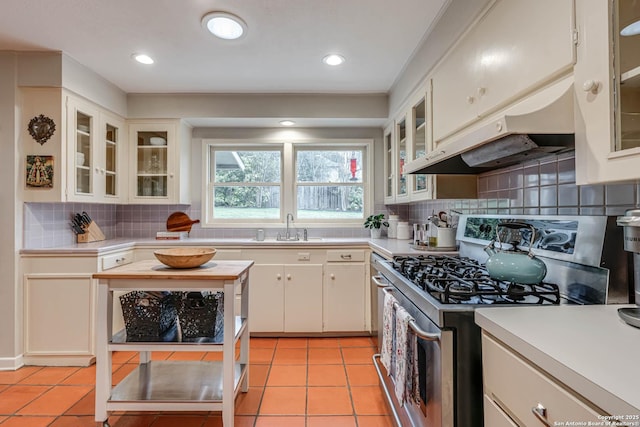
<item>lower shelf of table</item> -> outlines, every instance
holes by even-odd
[[[222,351],[223,341],[223,335],[219,333],[216,337],[210,338],[202,338],[187,340],[182,340],[179,333],[170,341],[127,341],[125,329],[123,329],[114,334],[108,346],[109,351],[195,351],[194,347],[199,346],[198,351]],[[247,320],[237,316],[235,318],[235,333],[234,342],[238,340],[242,334],[248,332],[247,327]]]
[[[182,361],[153,361],[140,365],[112,389],[111,397],[107,403],[107,410],[220,410],[223,398],[223,369],[222,362]],[[240,383],[247,372],[248,365],[235,362],[234,367],[234,396],[238,393]]]

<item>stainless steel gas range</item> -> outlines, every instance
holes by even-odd
[[[398,426],[464,427],[483,426],[481,346],[480,331],[473,319],[475,307],[488,304],[503,306],[524,305],[533,307],[550,304],[604,304],[608,302],[628,302],[628,285],[621,283],[610,286],[609,270],[620,258],[621,250],[603,251],[604,246],[621,247],[616,240],[610,244],[604,240],[618,239],[614,224],[606,217],[580,216],[532,216],[472,215],[460,217],[457,233],[460,254],[455,256],[429,253],[387,259],[372,254],[372,265],[377,274],[371,279],[378,285],[378,325],[382,331],[383,302],[387,293],[393,295],[394,306],[405,308],[412,319],[408,325],[417,339],[417,376],[417,400],[400,403],[394,393],[394,379],[380,363],[380,354],[374,356],[375,365]],[[545,263],[547,271],[542,282],[525,284],[491,279],[485,267],[488,256],[485,249],[495,238],[497,225],[507,222],[524,223],[535,227],[535,234],[509,229],[503,240],[521,250],[529,250]]]

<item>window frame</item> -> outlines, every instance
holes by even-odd
[[[369,138],[357,139],[317,139],[277,140],[255,139],[248,140],[207,138],[202,140],[202,214],[204,221],[200,224],[204,228],[222,228],[226,227],[243,228],[255,228],[258,220],[261,228],[278,228],[284,226],[287,213],[292,213],[297,227],[302,228],[339,227],[360,227],[373,208],[373,172],[374,140]],[[249,150],[262,151],[272,150],[281,152],[281,165],[280,218],[270,219],[217,219],[213,217],[213,190],[215,183],[209,180],[212,176],[212,164],[211,153],[216,150],[227,151],[231,148],[236,148],[245,151]],[[298,187],[296,176],[297,168],[296,151],[307,149],[346,151],[351,150],[362,150],[363,218],[329,220],[325,219],[297,219],[297,191]],[[338,185],[356,185],[345,183],[334,183]]]

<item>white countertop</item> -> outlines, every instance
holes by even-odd
[[[626,324],[618,317],[617,309],[626,305],[592,305],[587,306],[503,307],[476,309],[475,320],[478,325],[554,377],[611,415],[640,415],[640,329]]]
[[[247,238],[216,238],[212,239],[202,238],[190,238],[179,240],[159,240],[151,238],[137,238],[125,239],[121,238],[87,243],[77,243],[69,245],[49,248],[36,248],[22,249],[19,253],[29,255],[64,254],[89,255],[96,255],[138,247],[179,246],[186,246],[245,247],[281,248],[304,247],[368,246],[374,251],[387,258],[391,258],[397,255],[414,255],[434,253],[443,254],[454,254],[458,252],[428,252],[417,250],[411,248],[411,240],[355,238],[312,238],[307,241],[278,241],[270,238],[264,241],[258,241]]]

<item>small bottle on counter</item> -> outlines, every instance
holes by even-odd
[[[397,228],[399,219],[399,215],[389,215],[388,221],[389,225],[387,231],[387,237],[390,238],[397,238]]]
[[[397,239],[403,240],[407,240],[411,238],[410,233],[410,228],[408,222],[398,222],[397,229]]]
[[[256,233],[256,240],[259,241],[264,241],[265,239],[265,234],[263,229],[258,229]]]

